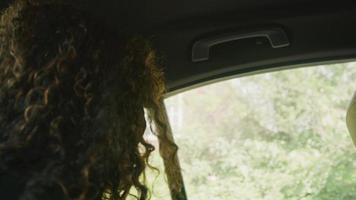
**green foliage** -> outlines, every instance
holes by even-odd
[[[259,199],[274,200],[284,199],[297,200],[351,200],[356,199],[356,152],[346,128],[345,121],[346,107],[356,87],[356,63],[348,63],[288,70],[235,79],[198,88],[169,98],[166,102],[174,132],[176,140],[180,148],[179,154],[189,200],[206,200],[236,199],[253,200]],[[168,190],[162,174],[157,179],[153,196],[154,200],[168,199]],[[157,154],[154,158],[154,164],[160,162]],[[153,173],[148,173],[151,178]]]

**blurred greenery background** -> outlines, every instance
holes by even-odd
[[[356,200],[356,150],[347,131],[345,121],[346,109],[356,88],[356,62],[285,70],[229,80],[190,90],[168,98],[166,103],[175,139],[180,148],[179,155],[189,200],[254,200],[258,199],[275,200],[285,199],[296,200]],[[161,160],[157,152],[151,159],[153,165],[159,167],[162,171],[159,176],[153,170],[148,170],[148,178],[153,190],[152,200],[170,200],[167,184],[165,179]],[[147,137],[151,142],[155,142],[153,137]]]

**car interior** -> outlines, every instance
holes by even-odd
[[[328,1],[316,0],[312,1],[304,0],[267,0],[263,1],[255,0],[186,0],[172,1],[156,0],[152,1],[140,0],[105,0],[101,1],[87,0],[85,4],[92,14],[102,18],[108,25],[118,29],[124,28],[133,34],[143,35],[151,40],[160,57],[165,75],[167,87],[167,98],[201,86],[225,80],[270,72],[302,67],[355,61],[356,56],[356,2],[351,0]],[[347,114],[347,125],[351,133],[351,139],[356,146],[356,105],[355,96]],[[171,200],[185,200],[189,198],[184,187],[177,190],[171,187]],[[0,8],[6,8],[11,0],[1,0]],[[177,160],[177,169],[181,169]],[[173,129],[172,133],[172,139],[175,134]],[[181,180],[183,184],[184,173]]]

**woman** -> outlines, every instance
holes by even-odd
[[[165,134],[165,126],[160,105],[164,91],[164,85],[162,73],[156,65],[154,52],[145,40],[137,38],[130,38],[116,30],[111,30],[89,15],[71,5],[52,0],[17,0],[1,15],[0,31],[0,199],[24,199],[28,200],[59,199],[126,199],[132,186],[137,189],[137,199],[148,199],[148,190],[141,177],[148,163],[148,159],[154,147],[142,138],[146,127],[144,108],[148,111],[149,116],[160,132],[158,136],[163,146],[171,145]]]

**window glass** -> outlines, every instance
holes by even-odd
[[[345,121],[346,109],[353,93],[356,89],[356,63],[339,64],[293,69],[268,73],[230,80],[205,86],[176,95],[167,99],[166,104],[175,139],[180,148],[179,155],[189,200],[207,199],[211,200],[234,199],[254,200],[259,199],[273,200],[286,199],[304,200],[311,199],[328,199],[332,200],[343,199],[347,200],[356,199],[356,150],[347,131]],[[153,200],[167,199],[168,192],[161,192],[162,196],[153,196]],[[154,188],[167,187],[162,177]],[[158,161],[157,157],[153,158]]]

